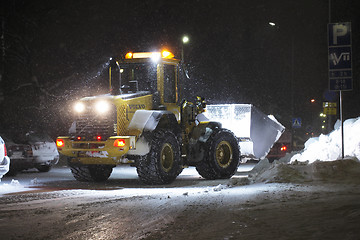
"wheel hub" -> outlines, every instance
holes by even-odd
[[[232,149],[232,148],[229,142],[225,141],[222,141],[217,145],[215,155],[216,153],[216,160],[220,167],[225,168],[229,166],[231,164],[233,156]]]
[[[167,143],[165,143],[162,148],[160,158],[161,162],[161,166],[162,168],[165,172],[169,172],[172,168],[174,163],[174,153],[173,149],[171,145]]]

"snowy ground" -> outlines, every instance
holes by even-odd
[[[83,183],[75,181],[68,168],[59,165],[46,174],[31,170],[20,174],[14,178],[3,178],[0,184],[0,219],[1,239],[165,239],[317,239],[360,239],[360,163],[358,159],[360,151],[360,119],[345,123],[348,138],[345,143],[353,147],[344,149],[348,159],[338,160],[339,152],[333,149],[339,149],[338,129],[329,135],[309,140],[303,152],[289,155],[282,159],[271,164],[265,159],[256,164],[242,164],[232,179],[208,181],[201,178],[193,168],[185,169],[173,184],[161,186],[145,186],[138,181],[135,168],[124,166],[117,167],[108,181],[104,183]]]
[[[254,164],[246,164],[239,168],[239,172],[230,180],[207,181],[200,178],[193,168],[186,169],[173,184],[162,186],[144,186],[137,179],[135,168],[118,166],[107,183],[82,183],[75,181],[66,167],[56,167],[48,173],[39,173],[34,170],[16,176],[18,183],[10,178],[4,178],[0,187],[1,194],[0,203],[0,229],[2,229],[2,239],[359,239],[360,233],[359,223],[360,219],[360,190],[357,179],[354,183],[343,175],[333,180],[326,178],[313,180],[297,178],[280,178],[278,180],[286,183],[262,183],[265,172],[273,172],[272,176],[282,174],[274,174],[281,164],[274,164],[264,172],[264,161],[252,172],[247,172],[253,168]],[[359,168],[357,161],[348,160],[353,168]],[[295,169],[300,166],[300,172],[305,172],[302,165],[289,165]],[[283,174],[293,172],[288,169],[282,169]],[[295,182],[290,184],[291,179]]]

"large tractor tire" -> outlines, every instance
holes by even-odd
[[[180,150],[180,145],[178,140],[175,134],[168,130],[156,130],[145,137],[149,141],[150,149],[149,153],[139,158],[136,163],[137,171],[139,178],[143,183],[155,185],[156,184],[167,184],[173,182],[176,178],[182,171],[181,159]]]
[[[113,166],[105,165],[80,165],[78,166],[70,166],[71,171],[75,179],[82,182],[99,182],[106,181],[110,176],[112,172]]]
[[[221,130],[214,131],[207,141],[206,141],[202,147],[205,154],[203,160],[196,165],[196,169],[200,175],[206,179],[224,179],[229,178],[235,174],[237,170],[239,164],[240,158],[240,152],[238,143],[237,139],[231,131],[224,129],[219,129]]]

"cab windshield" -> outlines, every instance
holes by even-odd
[[[121,88],[123,93],[135,92],[142,91],[148,91],[152,93],[156,92],[157,88],[157,64],[153,63],[148,63],[136,64],[133,63],[129,64],[123,64],[120,66],[121,70]]]

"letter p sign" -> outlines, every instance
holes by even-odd
[[[350,23],[334,23],[336,24],[331,24],[329,27],[329,46],[336,46],[349,45],[351,44],[350,39],[351,26]]]
[[[337,45],[338,43],[338,37],[341,37],[346,35],[348,31],[346,25],[345,25],[338,24],[333,26],[333,44]]]

